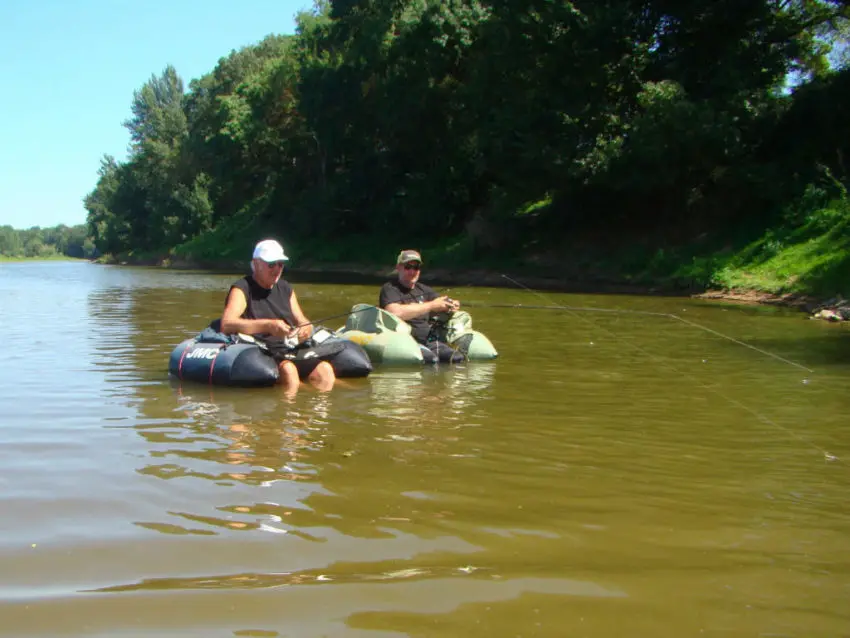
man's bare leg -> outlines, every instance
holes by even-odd
[[[298,372],[293,362],[285,360],[278,365],[279,373],[279,377],[278,384],[281,385],[285,393],[291,396],[295,394],[299,388],[300,382]]]
[[[329,391],[333,388],[335,381],[335,373],[331,364],[326,361],[321,361],[308,377],[308,381],[317,389],[321,391]]]

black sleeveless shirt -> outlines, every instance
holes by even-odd
[[[291,326],[297,325],[291,306],[292,286],[282,278],[269,290],[259,285],[250,274],[232,283],[231,289],[238,288],[244,293],[247,301],[246,309],[240,318],[255,319],[281,319]],[[284,342],[282,338],[264,334],[255,335],[271,345],[279,342]]]

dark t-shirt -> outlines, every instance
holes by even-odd
[[[429,286],[417,282],[413,288],[408,288],[401,284],[396,276],[382,286],[379,298],[379,307],[384,308],[390,304],[397,303],[401,304],[422,303],[436,299],[440,296]],[[411,325],[413,338],[420,343],[426,343],[430,330],[429,315],[422,315],[405,321]]]
[[[297,322],[292,312],[291,303],[292,288],[289,283],[281,279],[270,289],[262,288],[250,274],[232,283],[231,288],[237,287],[246,295],[247,307],[241,318],[254,319],[282,319],[291,326],[295,326]],[[253,335],[272,345],[282,344],[284,340],[282,338],[266,334]]]

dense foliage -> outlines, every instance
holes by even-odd
[[[34,227],[26,230],[18,230],[8,226],[0,226],[0,257],[19,258],[46,258],[63,256],[77,258],[92,258],[98,255],[97,250],[92,239],[87,236],[87,226],[82,224],[72,227],[61,225],[49,228]]]
[[[86,199],[89,227],[100,252],[224,256],[229,247],[241,255],[260,232],[279,232],[293,248],[324,245],[326,258],[386,261],[390,257],[360,250],[378,238],[457,253],[460,261],[559,249],[571,245],[620,247],[640,240],[652,249],[745,228],[757,234],[807,202],[817,208],[847,194],[850,141],[850,69],[846,66],[848,0],[513,0],[335,0],[298,15],[296,35],[274,36],[222,58],[212,71],[186,86],[171,66],[136,90],[127,126],[133,143],[126,163],[105,156],[97,185]]]

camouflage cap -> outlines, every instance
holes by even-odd
[[[410,249],[400,251],[397,260],[397,264],[400,264],[412,261],[417,261],[422,263],[422,259],[420,254],[418,251]]]

